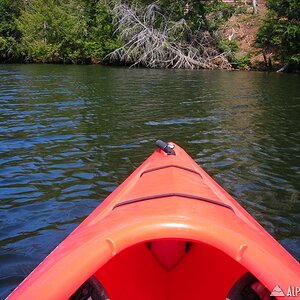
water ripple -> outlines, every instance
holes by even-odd
[[[209,121],[215,121],[219,120],[215,117],[211,116],[210,117],[196,118],[183,118],[171,120],[157,121],[151,121],[145,122],[145,125],[158,126],[168,125],[185,124],[192,124],[200,122]]]

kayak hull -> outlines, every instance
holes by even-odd
[[[177,145],[175,145],[175,155],[169,155],[159,148],[138,168],[81,223],[33,272],[7,299],[69,299],[84,282],[93,276],[102,284],[110,300],[143,299],[173,300],[186,299],[226,299],[235,284],[248,273],[270,291],[278,285],[286,292],[290,286],[299,286],[300,276],[299,263],[266,232],[245,210]]]

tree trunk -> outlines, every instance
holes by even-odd
[[[257,9],[257,1],[256,0],[252,0],[253,12],[253,14],[257,14],[258,10]]]

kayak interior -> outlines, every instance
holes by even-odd
[[[250,286],[258,281],[238,262],[220,250],[206,243],[176,239],[160,239],[136,244],[122,251],[116,255],[104,265],[89,279],[90,285],[89,296],[94,300],[98,299],[103,300],[111,299],[116,300],[141,300],[171,300],[194,299],[226,299],[230,300],[247,299],[259,299]],[[81,300],[86,299],[87,290],[86,283],[71,297],[71,300]]]

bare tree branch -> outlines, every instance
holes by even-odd
[[[194,36],[186,21],[182,19],[177,22],[171,21],[160,12],[159,6],[155,3],[148,6],[142,11],[137,8],[131,7],[122,3],[118,3],[113,6],[112,11],[114,18],[113,22],[116,27],[116,31],[124,42],[123,46],[109,54],[106,58],[112,62],[121,62],[130,65],[133,67],[139,65],[151,68],[172,68],[195,69],[203,68],[208,69],[217,69],[215,68],[231,69],[226,53],[220,53],[216,46],[215,39],[209,31],[205,30],[200,30]]]

